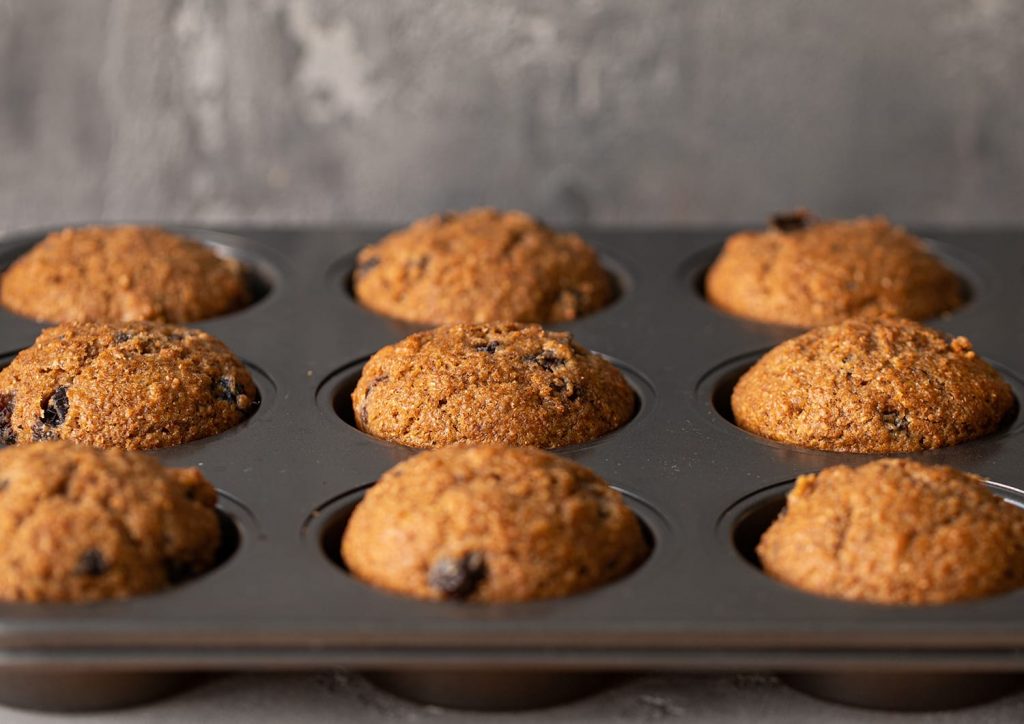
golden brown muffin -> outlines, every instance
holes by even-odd
[[[31,347],[24,350],[0,373],[0,441],[9,444],[51,439],[65,439],[98,447],[140,449],[171,446],[223,432],[243,421],[256,409],[259,395],[247,369],[219,340],[202,331],[146,322],[111,324],[79,322],[66,323],[44,330]]]
[[[907,320],[880,318],[852,320],[812,330],[773,348],[742,376],[732,392],[731,404],[736,424],[754,434],[798,446],[835,451],[870,453],[911,452],[957,444],[995,432],[1017,409],[1012,389],[993,368],[977,356],[966,337],[950,339],[936,331]]]
[[[405,445],[423,448],[469,443],[496,443],[553,448],[588,441],[620,427],[632,417],[636,405],[635,394],[615,365],[577,345],[569,333],[544,331],[539,325],[505,324],[453,325],[414,334],[398,343],[381,349],[366,363],[352,397],[356,426],[368,434]]]
[[[988,491],[978,476],[943,466],[929,466],[905,459],[884,459],[855,468],[837,466],[798,478],[783,512],[763,536],[756,550],[766,572],[781,581],[816,595],[883,604],[938,604],[988,596],[1024,586],[1024,511]]]
[[[0,279],[0,303],[11,311],[43,322],[77,321],[115,322],[145,320],[185,323],[233,311],[250,302],[243,268],[236,260],[219,257],[203,244],[157,228],[126,225],[109,227],[95,226],[62,229],[49,235],[13,263]]]
[[[215,508],[217,493],[197,469],[167,469],[147,455],[117,450],[105,451],[61,441],[40,443],[0,450],[0,601],[61,601],[80,602],[150,593],[211,568],[220,542],[220,528]]]
[[[551,322],[571,320],[607,305],[616,293],[611,276],[600,266],[596,253],[576,234],[555,232],[523,212],[481,208],[458,213],[435,215],[418,221],[359,251],[352,287],[359,302],[375,312],[405,321],[429,324],[500,321]]]
[[[887,315],[918,319],[930,318],[962,305],[966,290],[958,277],[927,251],[921,240],[882,217],[819,222],[803,211],[775,218],[772,226],[764,231],[744,231],[730,237],[705,278],[705,293],[711,302],[727,312],[756,321],[806,327],[835,323],[850,317]]]
[[[387,471],[356,508],[346,528],[341,549],[344,562],[356,577],[381,588],[421,599],[455,599],[482,602],[511,602],[568,596],[617,579],[637,567],[649,553],[639,523],[620,495],[591,471],[575,463],[532,448],[485,446],[448,448],[418,454]]]

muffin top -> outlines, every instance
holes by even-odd
[[[22,351],[0,374],[0,440],[7,444],[53,439],[65,439],[102,448],[154,448],[175,445],[220,433],[246,419],[257,408],[258,394],[249,372],[222,342],[202,331],[147,322],[114,324],[72,322],[44,330],[32,346]]]
[[[353,289],[358,302],[377,313],[409,322],[429,324],[500,321],[551,322],[571,320],[609,304],[615,293],[612,277],[600,266],[596,253],[576,234],[555,232],[523,212],[480,208],[463,212],[430,216],[394,233],[359,251],[353,278]]]
[[[219,257],[205,246],[190,239],[156,228],[127,225],[68,228],[50,234],[12,264],[0,279],[0,304],[18,314],[46,322],[82,321],[113,322],[145,320],[179,323],[190,322],[236,310],[250,301],[243,268],[236,260]]]
[[[80,602],[150,593],[211,568],[220,543],[220,525],[214,508],[217,494],[197,469],[167,469],[147,455],[119,450],[105,451],[57,440],[0,450],[0,600],[33,602],[50,601]]]
[[[782,581],[816,595],[883,604],[938,604],[993,595],[1024,585],[1024,511],[988,491],[978,476],[943,466],[929,466],[905,459],[883,459],[854,468],[838,466],[798,478],[782,514],[764,534],[756,550],[766,573]]]
[[[532,448],[485,446],[447,448],[418,454],[387,471],[356,508],[346,528],[341,549],[343,560],[354,575],[379,588],[422,599],[453,599],[483,602],[511,602],[567,596],[619,578],[639,565],[649,552],[638,522],[619,494],[591,471],[575,463]]]
[[[635,411],[635,394],[615,365],[577,345],[569,333],[544,331],[539,325],[502,324],[452,325],[414,334],[397,343],[379,350],[366,364],[351,398],[357,427],[371,435],[412,447],[424,448],[469,443],[498,443],[549,448],[584,442],[616,429],[629,420]]]
[[[870,453],[910,452],[958,444],[996,431],[1017,408],[1011,387],[978,355],[965,337],[948,338],[938,332],[906,319],[855,319],[809,331],[770,350],[739,379],[730,399],[736,424],[757,435],[804,447],[835,451]]]
[[[715,305],[732,314],[762,322],[808,327],[834,323],[850,317],[888,315],[922,320],[957,308],[965,299],[965,287],[956,275],[928,252],[921,240],[882,217],[862,218],[821,222],[802,211],[775,218],[771,227],[763,231],[744,231],[730,237],[706,275],[705,286],[706,297]]]

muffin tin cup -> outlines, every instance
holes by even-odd
[[[836,672],[810,672],[782,673],[780,679],[795,689],[824,700],[856,707],[914,712],[959,709],[979,704],[1010,694],[1021,687],[1024,677],[1010,674],[981,674],[966,672],[938,673],[908,673],[901,671],[872,670],[868,671],[849,670]]]
[[[7,669],[0,671],[0,703],[16,708],[52,712],[77,713],[138,706],[176,694],[201,681],[202,675],[195,672],[142,672],[126,670],[97,671],[92,668],[82,669],[45,666],[40,671],[29,668]]]
[[[0,604],[0,701],[19,706],[70,711],[123,706],[169,693],[197,671],[341,668],[366,671],[376,682],[411,699],[480,710],[546,706],[606,686],[622,673],[656,670],[701,671],[776,670],[812,694],[862,705],[894,708],[947,707],[998,694],[1024,671],[1024,591],[960,604],[915,609],[861,605],[812,597],[771,580],[740,556],[723,528],[757,492],[835,463],[859,464],[878,456],[826,453],[759,440],[729,424],[716,410],[712,394],[726,366],[793,336],[798,330],[738,320],[707,305],[699,283],[725,232],[583,232],[620,279],[620,297],[605,310],[558,326],[621,366],[640,397],[639,414],[621,429],[594,441],[555,451],[589,467],[623,492],[648,528],[654,544],[650,558],[632,574],[603,587],[564,599],[495,606],[417,601],[376,590],[349,576],[323,544],[327,528],[339,537],[344,513],[386,469],[417,452],[364,434],[345,422],[342,376],[382,347],[424,327],[382,318],[356,304],[347,287],[355,251],[381,236],[381,230],[288,229],[188,230],[189,234],[248,265],[261,298],[246,309],[195,324],[225,341],[256,373],[262,399],[260,410],[243,425],[218,436],[150,453],[167,465],[197,465],[222,493],[220,507],[238,529],[237,550],[211,573],[153,595],[85,605]],[[1024,349],[1015,335],[1024,306],[1024,246],[1014,233],[934,234],[936,250],[951,260],[975,290],[968,305],[931,323],[944,331],[969,336],[982,356],[999,362],[1020,397]],[[1015,488],[1024,487],[1024,443],[1016,424],[987,438],[910,457],[960,467]],[[0,354],[27,348],[45,325],[0,310]],[[8,263],[44,234],[15,235],[0,244],[0,264]],[[954,702],[941,697],[971,691]]]
[[[513,669],[478,670],[472,669],[445,669],[434,666],[423,668],[363,672],[364,676],[375,685],[393,694],[419,703],[456,709],[480,711],[516,711],[545,708],[568,703],[604,690],[623,679],[625,675],[608,672],[525,671]]]

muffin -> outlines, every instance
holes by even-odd
[[[353,277],[353,290],[357,301],[374,312],[404,321],[427,324],[500,321],[555,322],[571,320],[607,305],[616,294],[612,278],[600,265],[597,255],[576,233],[557,233],[525,213],[481,208],[463,212],[430,216],[391,234],[359,252]]]
[[[80,602],[150,593],[207,570],[214,564],[220,541],[220,525],[214,508],[218,495],[197,469],[168,469],[144,454],[117,450],[104,451],[59,440],[0,450],[0,600],[33,602],[50,601]]]
[[[771,349],[739,379],[732,393],[731,404],[736,424],[754,434],[798,446],[833,451],[868,453],[911,452],[953,445],[995,432],[1016,410],[1016,400],[1007,382],[973,350],[966,337],[948,338],[938,332],[906,319],[853,319],[812,330]]]
[[[871,603],[913,605],[940,604],[998,594],[1024,585],[1024,511],[988,491],[980,477],[943,466],[929,466],[905,459],[882,459],[854,468],[838,466],[798,478],[782,514],[764,534],[756,550],[766,573],[778,580],[817,595]]]
[[[637,567],[649,553],[639,523],[619,494],[591,471],[575,463],[535,449],[498,446],[449,448],[421,453],[389,469],[355,509],[343,535],[340,553],[352,574],[370,584],[400,594],[427,600],[459,599],[480,602],[510,602],[564,597],[615,580]]]
[[[71,322],[44,330],[31,347],[24,350],[0,373],[0,440],[9,444],[61,438],[102,448],[155,448],[176,445],[223,432],[245,420],[256,409],[259,395],[248,371],[223,343],[202,331],[147,322],[114,324]]]
[[[45,322],[85,321],[116,322],[146,320],[177,323],[186,323],[236,310],[250,302],[244,270],[236,260],[221,258],[203,244],[157,228],[125,226],[67,228],[50,234],[13,263],[0,279],[0,304],[18,314]]]
[[[414,334],[397,343],[379,350],[366,364],[351,399],[357,428],[372,435],[407,446],[425,448],[468,443],[498,443],[551,448],[589,441],[621,426],[632,417],[636,404],[634,391],[614,365],[576,344],[569,333],[546,331],[537,325],[505,324],[452,325]]]
[[[741,232],[730,237],[705,277],[705,294],[713,304],[732,314],[761,322],[807,327],[831,324],[858,315],[872,316],[887,315],[922,320],[955,309],[965,301],[965,289],[960,279],[929,252],[920,239],[882,217],[829,221],[819,221],[803,211],[776,217],[768,230]]]

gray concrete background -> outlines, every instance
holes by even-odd
[[[0,0],[0,230],[75,220],[128,218],[251,223],[399,222],[434,210],[482,203],[522,207],[556,221],[631,224],[731,223],[758,220],[774,209],[804,203],[829,216],[881,211],[908,223],[1024,224],[1024,1],[1004,0],[355,0]]]

